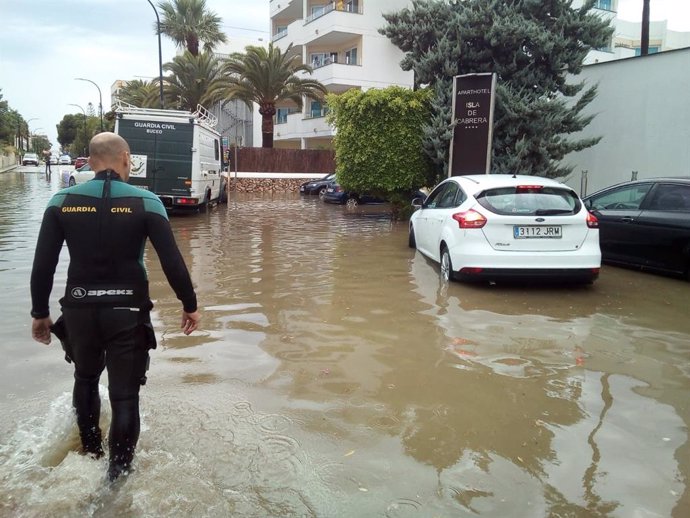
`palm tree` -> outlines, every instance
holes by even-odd
[[[199,55],[199,43],[203,42],[205,50],[212,50],[216,45],[227,41],[225,34],[220,29],[221,18],[206,8],[206,0],[169,0],[158,3],[163,15],[160,25],[160,33],[169,37],[181,48],[185,48],[194,56]],[[156,33],[159,29],[154,26]]]
[[[253,46],[247,46],[244,54],[238,53],[231,55],[224,65],[224,71],[228,76],[229,86],[226,93],[229,99],[239,99],[250,107],[257,102],[262,119],[262,147],[273,148],[273,132],[274,126],[273,117],[276,113],[276,102],[291,100],[301,109],[303,95],[321,101],[327,90],[318,80],[300,77],[296,74],[301,72],[312,74],[312,67],[301,63],[300,55],[290,55],[291,44],[284,53],[270,42],[268,48]]]
[[[158,107],[159,98],[158,87],[158,82],[148,81],[143,81],[139,79],[135,79],[127,82],[122,88],[119,94],[119,98],[126,103],[139,107],[146,108],[151,108]]]
[[[167,63],[162,67],[172,74],[164,78],[164,95],[167,104],[172,105],[180,109],[194,111],[198,104],[208,107],[224,99],[228,83],[222,72],[221,64],[217,57],[211,52],[203,52],[195,57],[188,50],[183,55],[175,56],[172,62]]]

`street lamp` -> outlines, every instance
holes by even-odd
[[[83,126],[85,142],[86,142],[87,138],[86,119],[86,113],[83,107],[77,104],[72,103],[68,103],[68,105],[73,106],[80,108],[83,113]],[[83,155],[87,154],[86,153],[86,149],[84,147],[83,149]]]
[[[160,20],[158,12],[151,0],[147,0],[153,9],[155,13],[157,21],[158,48],[159,58],[159,90],[160,108],[163,109],[163,85],[162,62],[161,34],[160,27]]]
[[[104,129],[103,122],[103,114],[102,99],[102,95],[100,87],[93,81],[89,79],[83,78],[75,78],[75,80],[79,80],[89,82],[93,84],[98,89],[99,95],[99,101],[100,123],[100,127],[102,133]]]

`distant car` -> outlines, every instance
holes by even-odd
[[[681,275],[690,281],[690,177],[667,177],[626,182],[609,187],[584,198],[585,206],[599,219],[601,251],[604,262]]]
[[[362,194],[345,191],[341,185],[334,181],[331,181],[325,188],[326,192],[322,196],[320,195],[321,200],[327,203],[342,204],[346,205],[348,207],[355,207],[361,204],[379,204],[387,202],[383,199],[369,194]]]
[[[325,194],[328,186],[330,182],[335,180],[335,175],[336,174],[332,173],[327,175],[320,179],[312,180],[304,183],[300,185],[300,194],[311,195],[318,195],[321,199]]]
[[[425,200],[414,200],[413,205],[418,208],[411,216],[409,224],[409,245],[440,265],[441,276],[445,280],[553,279],[589,283],[594,281],[599,275],[601,259],[597,218],[588,211],[576,193],[569,187],[554,180],[531,176],[492,174],[486,175],[454,176],[445,180],[435,187]]]
[[[39,159],[37,154],[35,153],[25,153],[23,157],[22,158],[22,165],[33,165],[38,166],[39,164]]]
[[[57,165],[58,163],[58,157],[53,155],[52,154],[49,160],[50,160],[50,164],[53,165]]]
[[[87,163],[88,159],[87,157],[77,157],[74,162],[75,169],[79,169],[80,168]]]
[[[62,180],[64,185],[72,186],[83,183],[90,180],[94,178],[95,173],[90,167],[88,163],[80,168],[72,171],[68,170],[63,171],[63,176]]]
[[[64,154],[60,156],[58,162],[59,165],[71,165],[71,159],[70,155]]]

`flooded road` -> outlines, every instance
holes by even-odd
[[[152,248],[146,256],[155,308],[152,315],[159,342],[141,398],[142,431],[132,476],[111,489],[105,484],[106,463],[78,455],[78,435],[71,408],[71,370],[54,343],[49,348],[31,341],[28,284],[38,226],[47,200],[58,188],[59,173],[48,182],[41,174],[16,172],[0,175],[0,271],[3,360],[0,373],[0,516],[391,517],[687,517],[690,509],[688,425],[690,421],[690,283],[607,266],[592,288],[442,285],[436,266],[407,247],[407,224],[391,222],[381,207],[365,206],[353,211],[290,194],[267,197],[245,195],[205,214],[172,218],[172,224],[196,286],[203,318],[201,331],[187,338],[178,330],[180,305],[165,280]],[[66,274],[67,253],[63,251],[51,303],[54,317]],[[109,425],[109,407],[105,398],[101,425]]]

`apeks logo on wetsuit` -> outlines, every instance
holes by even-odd
[[[83,299],[84,297],[91,296],[99,297],[106,296],[129,296],[134,295],[134,289],[97,289],[87,290],[81,287],[76,287],[71,290],[71,294],[73,298],[78,299]]]
[[[97,305],[126,305],[132,307],[137,307],[143,302],[148,299],[148,292],[147,287],[133,284],[78,284],[74,283],[67,286],[64,299],[61,301],[68,306],[79,306],[92,304]]]

